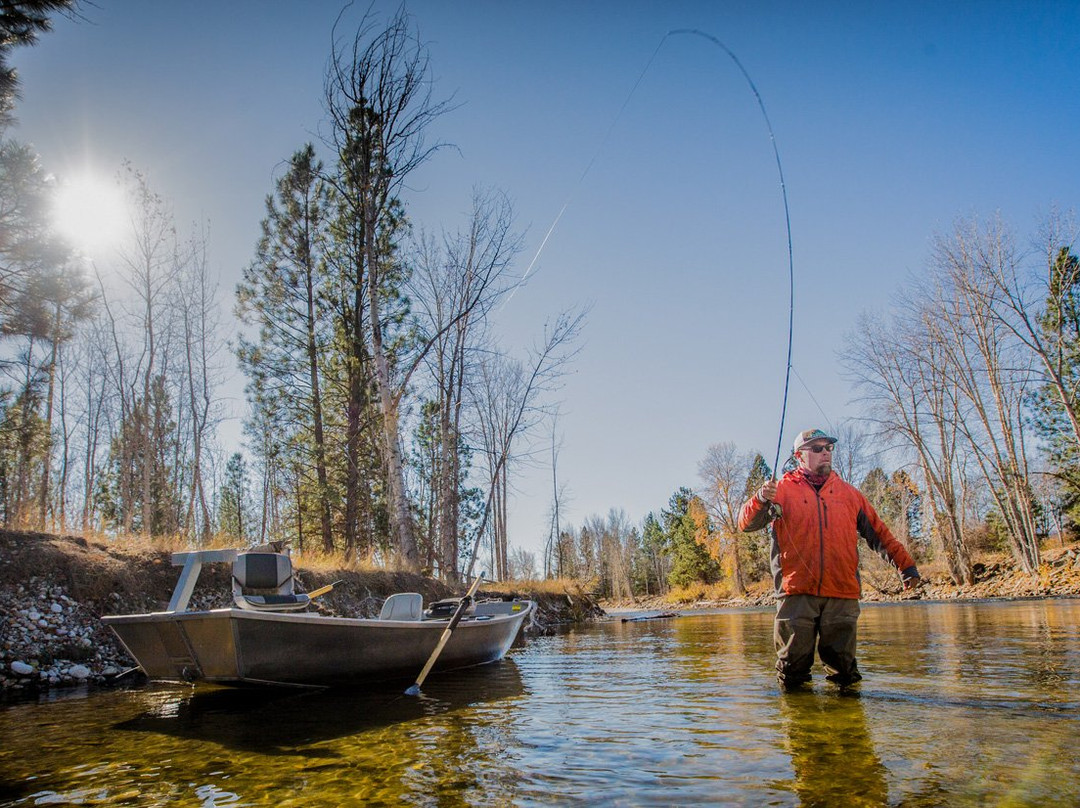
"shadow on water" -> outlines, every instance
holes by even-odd
[[[333,751],[326,749],[312,750],[303,748],[326,741],[463,710],[487,703],[518,697],[525,691],[520,673],[513,661],[506,659],[489,665],[447,673],[428,680],[419,696],[405,696],[403,684],[386,684],[360,689],[299,690],[280,688],[247,688],[199,687],[189,690],[163,690],[150,708],[136,716],[113,724],[114,729],[131,732],[156,733],[180,739],[208,741],[230,749],[268,755],[296,754],[301,748],[306,756],[337,757]]]

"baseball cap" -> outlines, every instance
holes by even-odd
[[[815,440],[825,440],[832,443],[836,443],[837,439],[818,428],[801,431],[797,436],[793,444],[793,453],[797,453],[807,444]]]

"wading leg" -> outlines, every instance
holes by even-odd
[[[818,642],[818,653],[826,668],[827,674],[826,679],[842,686],[851,684],[861,679],[856,660],[857,622],[860,612],[859,601],[852,599],[828,599],[822,611],[820,622],[820,634]]]
[[[810,680],[817,634],[817,608],[813,602],[820,599],[805,595],[789,595],[779,600],[774,625],[774,642],[777,654],[776,668],[778,680],[785,689],[797,687]]]

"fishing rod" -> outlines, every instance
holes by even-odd
[[[784,385],[775,459],[772,470],[772,479],[777,480],[789,394],[792,365],[794,304],[794,276],[793,247],[789,206],[782,164],[773,128],[761,95],[749,73],[733,51],[716,37],[698,29],[671,29],[660,40],[615,116],[606,133],[543,238],[519,283],[523,284],[535,266],[550,237],[611,136],[618,122],[664,44],[671,37],[684,35],[701,37],[722,50],[735,64],[751,89],[763,117],[772,148],[778,173],[784,210],[787,242],[789,289],[788,334]]]
[[[788,337],[784,388],[777,442],[772,478],[777,480],[789,392],[792,363],[794,300],[794,277],[793,250],[790,215],[786,186],[780,155],[775,136],[762,96],[748,72],[735,53],[716,37],[698,29],[675,29],[666,33],[665,38],[676,35],[687,35],[698,36],[712,43],[728,55],[742,74],[754,95],[766,126],[772,147],[778,173],[784,209],[787,241],[789,284]]]

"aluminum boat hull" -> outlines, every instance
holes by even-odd
[[[237,608],[102,617],[151,680],[306,686],[339,686],[370,682],[414,679],[433,651],[447,625],[447,620],[406,621],[331,617],[310,613],[257,612]],[[465,618],[458,624],[440,655],[434,671],[488,664],[504,657],[536,604],[525,601],[513,603],[514,613]]]

